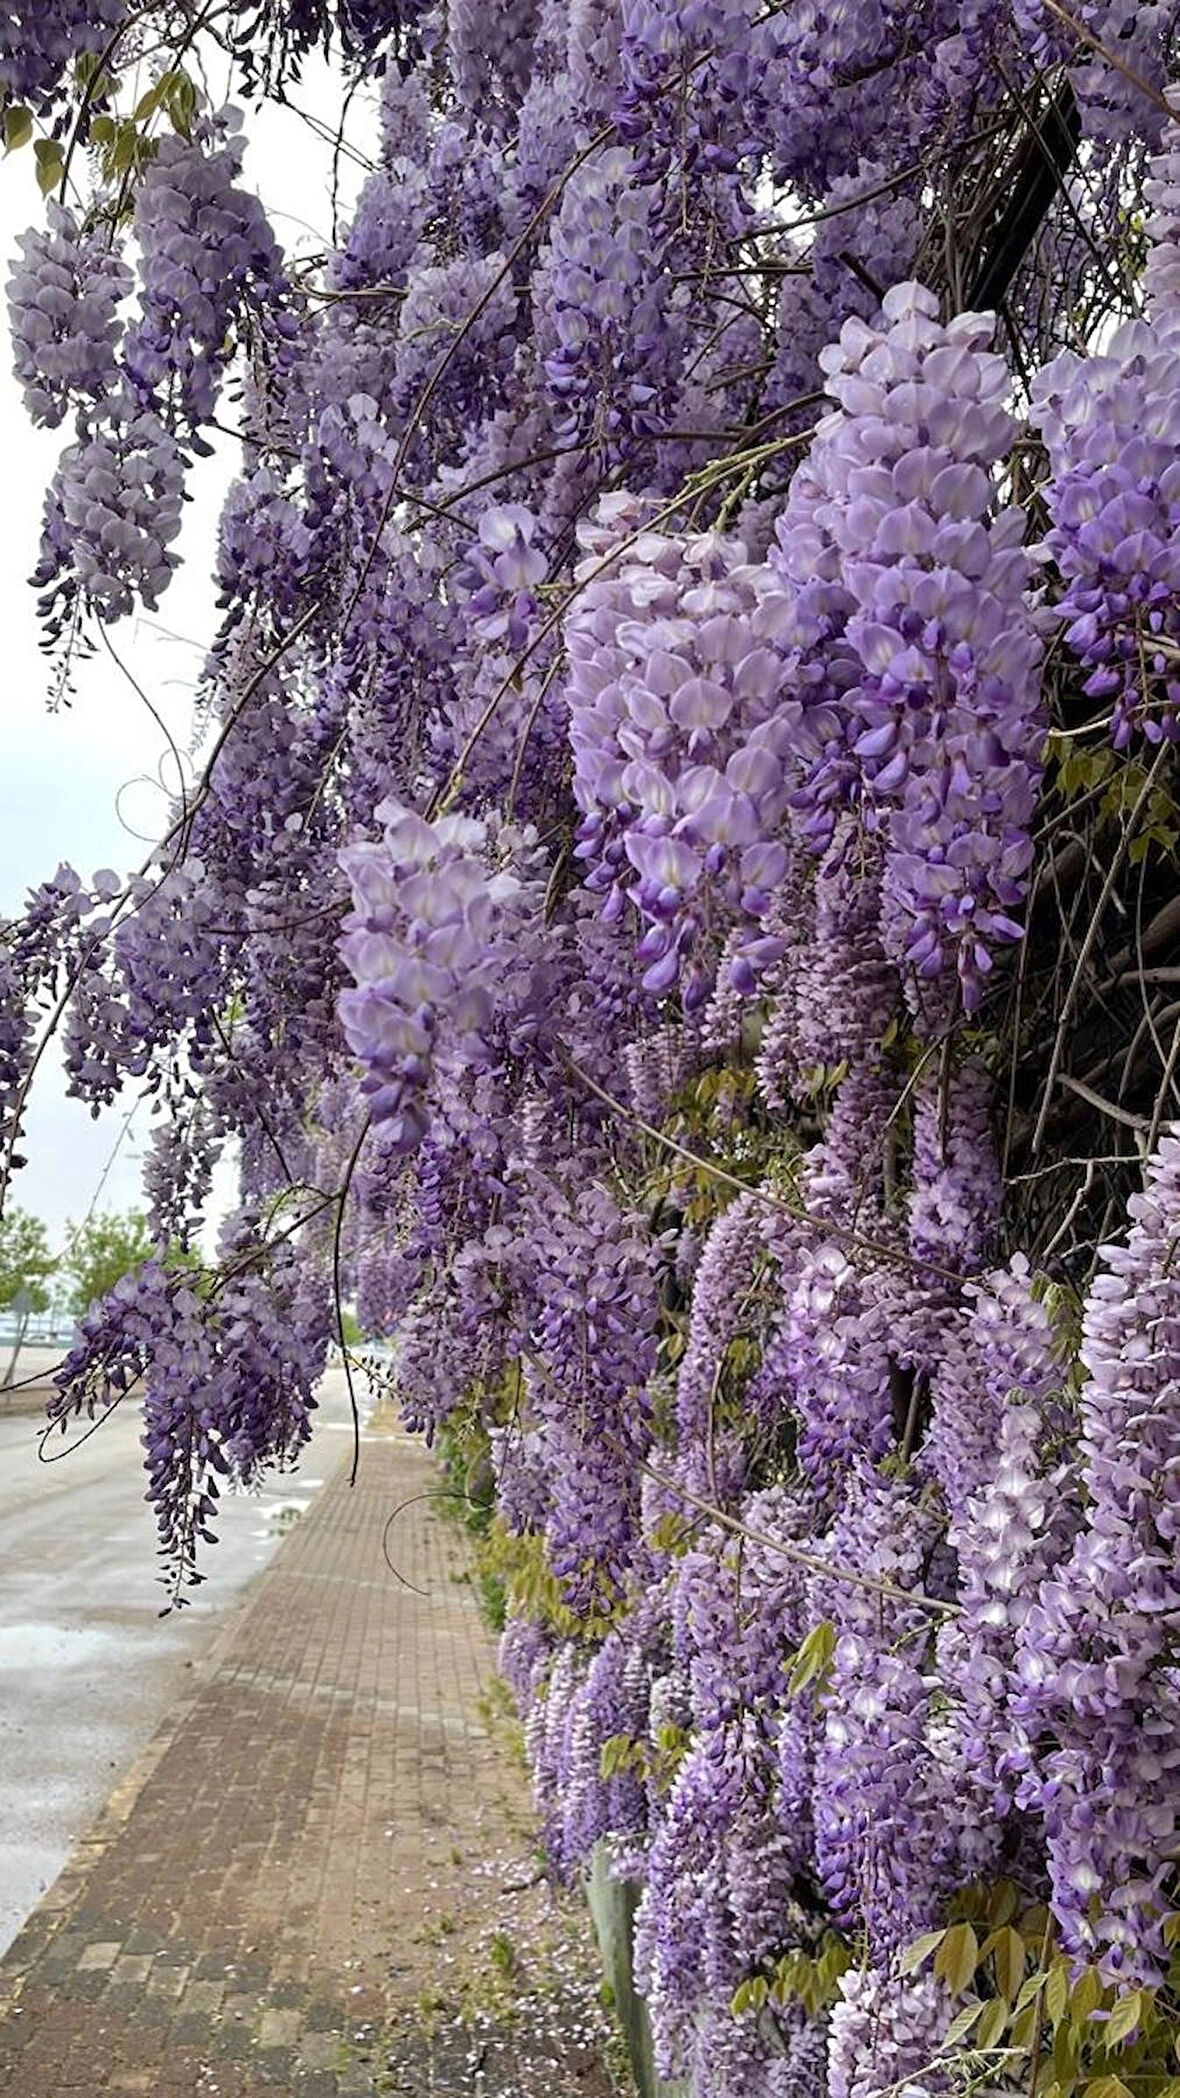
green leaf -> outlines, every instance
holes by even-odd
[[[141,96],[134,110],[136,120],[142,122],[154,115],[161,106],[175,95],[183,92],[180,84],[188,79],[182,70],[170,70],[163,73],[150,89]],[[188,85],[191,92],[191,81]]]
[[[197,91],[191,79],[182,71],[173,76],[167,99],[168,112],[175,129],[187,138],[191,131],[192,121],[197,109]]]
[[[1102,1981],[1094,1968],[1087,1968],[1072,1989],[1070,1997],[1070,2012],[1076,2023],[1085,2024],[1101,2003],[1103,1992]]]
[[[961,1994],[966,1988],[974,1976],[979,1956],[979,1943],[974,1929],[970,1923],[962,1922],[954,1925],[948,1930],[934,1961],[934,1976],[946,1981],[953,1994]]]
[[[986,2006],[978,2001],[967,2006],[956,2015],[949,2024],[942,2044],[944,2049],[952,2047],[964,2039],[981,2016]]]
[[[788,1693],[795,1696],[813,1682],[818,1682],[821,1688],[829,1676],[836,1643],[836,1632],[833,1624],[825,1620],[813,1627],[804,1638],[795,1655],[788,1677]]]
[[[1102,2032],[1103,2045],[1108,2049],[1120,2044],[1142,2023],[1147,2001],[1143,1993],[1137,1990],[1116,2002]]]
[[[731,2012],[736,2018],[752,2010],[757,2012],[766,2004],[770,1991],[770,1986],[765,1976],[758,1975],[748,1978],[737,1987],[731,2000]]]
[[[1049,1974],[1045,1990],[1045,1998],[1047,2013],[1055,2027],[1059,2024],[1065,2015],[1069,1999],[1070,1987],[1068,1969],[1065,1962],[1061,1961],[1055,1965]]]
[[[1019,1932],[1007,1924],[992,1933],[984,1948],[992,1953],[997,1984],[1002,1995],[1011,2002],[1016,1998],[1024,1978],[1026,1957],[1025,1943]]]
[[[942,1929],[924,1934],[911,1944],[902,1954],[900,1962],[900,1971],[904,1976],[913,1973],[940,1947],[946,1934]]]
[[[37,139],[33,144],[37,163],[37,181],[42,194],[47,195],[57,188],[61,181],[64,163],[63,148],[58,140]]]
[[[1067,2082],[1074,2076],[1080,2056],[1082,2036],[1079,2027],[1063,2021],[1057,2028],[1054,2035],[1052,2054],[1054,2069],[1059,2082]]]
[[[1033,2003],[1045,1988],[1046,1975],[1039,1971],[1025,1978],[1016,1999],[1015,2008],[1021,2010]]]
[[[109,157],[112,173],[125,173],[129,171],[136,159],[140,142],[140,134],[134,120],[126,119],[118,124]]]
[[[1091,2081],[1082,2087],[1083,2098],[1131,2098],[1131,2094],[1123,2081],[1115,2075],[1107,2075]]]
[[[10,152],[18,149],[27,143],[32,136],[33,128],[33,120],[31,111],[22,105],[13,104],[6,109],[4,115],[4,140],[5,150]]]
[[[987,2051],[997,2045],[1007,2025],[1009,2014],[1008,2003],[997,1999],[988,2004],[980,2021],[976,2035],[976,2046]]]
[[[992,1889],[987,1904],[987,1916],[990,1927],[996,1928],[1009,1923],[1015,1914],[1019,1904],[1018,1890],[1010,1880],[999,1880]]]
[[[1022,2009],[1018,2011],[1011,2028],[1010,2045],[1017,2050],[1027,2050],[1031,2045],[1040,2022],[1040,2013],[1038,2004],[1031,2002]]]

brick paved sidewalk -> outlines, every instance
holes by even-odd
[[[377,2092],[603,2096],[610,2088],[582,1923],[555,1905],[538,1879],[525,1779],[485,1723],[495,1650],[467,1583],[465,1538],[424,1499],[438,1478],[423,1449],[397,1432],[364,1440],[358,1486],[348,1489],[347,1457],[276,1554],[184,1709],[164,1728],[0,1965],[0,2090],[25,2098],[93,2098],[108,2091],[237,2098],[279,2090],[306,2098]],[[400,1505],[388,1549],[407,1587],[383,1563],[382,1532]]]

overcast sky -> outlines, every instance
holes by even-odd
[[[6,308],[0,315],[0,632],[3,648],[0,691],[4,720],[0,837],[0,915],[13,915],[30,889],[67,859],[85,879],[101,866],[129,872],[164,826],[175,769],[164,738],[131,685],[103,650],[79,667],[70,708],[49,713],[50,667],[39,649],[35,594],[26,580],[36,561],[44,490],[69,431],[36,431],[29,426],[11,370]],[[9,1199],[41,1216],[59,1245],[65,1221],[97,1206],[119,1209],[138,1204],[141,1145],[151,1126],[146,1104],[123,1127],[134,1096],[94,1121],[85,1106],[66,1097],[61,1067],[53,1056],[37,1075],[22,1148],[28,1161]],[[155,614],[115,624],[110,641],[186,753],[192,741],[191,709],[195,681],[218,621],[210,579],[220,497],[233,470],[232,445],[194,475],[181,548],[184,564]],[[270,207],[278,236],[295,253],[324,248],[330,235],[329,149],[291,113],[269,111],[248,123],[254,139],[246,170]],[[21,231],[44,218],[29,149],[0,162],[0,253],[6,268]],[[311,69],[295,100],[327,116],[340,94],[321,65]]]

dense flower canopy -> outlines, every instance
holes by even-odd
[[[242,453],[220,526],[200,777],[146,863],[125,877],[58,866],[0,944],[0,1082],[6,1183],[44,1044],[60,1029],[71,1089],[94,1108],[145,1089],[158,1113],[146,1178],[157,1256],[89,1314],[57,1381],[61,1425],[144,1390],[149,1481],[172,1599],[199,1574],[221,1486],[298,1455],[344,1295],[393,1354],[406,1422],[491,1466],[493,1554],[510,1602],[502,1666],[521,1705],[553,1869],[575,1875],[597,1843],[640,1888],[634,1951],[661,2067],[701,2098],[867,2098],[1074,2088],[1173,2090],[1180,1799],[1178,1206],[1175,744],[1180,740],[1180,140],[1169,106],[1180,20],[1169,5],[719,0],[239,1],[200,19],[182,1],[13,3],[0,27],[6,141],[33,139],[47,202],[8,279],[14,366],[32,419],[64,433],[35,571],[47,647],[84,704],[86,640],[169,589],[192,462],[231,423]],[[204,50],[249,107],[323,48],[371,118],[365,179],[332,253],[289,259],[248,176],[249,115],[206,101]],[[211,1261],[197,1251],[214,1163],[237,1157],[241,1197]]]

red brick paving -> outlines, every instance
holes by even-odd
[[[365,1441],[357,1487],[347,1486],[348,1458],[282,1544],[186,1706],[162,1731],[0,1965],[0,2090],[25,2098],[93,2098],[103,2092],[232,2098],[282,2091],[304,2098],[348,2098],[363,2092],[577,2092],[593,2098],[610,2088],[583,2020],[568,2043],[558,2035],[540,2069],[517,2057],[507,2007],[488,1994],[476,2080],[455,2021],[434,2037],[421,2009],[425,1982],[434,2005],[482,2000],[471,1978],[497,1925],[521,1922],[521,1904],[497,1889],[495,1859],[528,1857],[533,1838],[523,1778],[480,1721],[481,1696],[493,1676],[494,1646],[466,1582],[466,1540],[423,1499],[438,1480],[426,1452],[398,1433]],[[525,1895],[535,1944],[547,1942],[543,1891]],[[399,1582],[381,1556],[386,1522],[400,1508],[388,1534]],[[490,2041],[499,2080],[485,2074]]]

